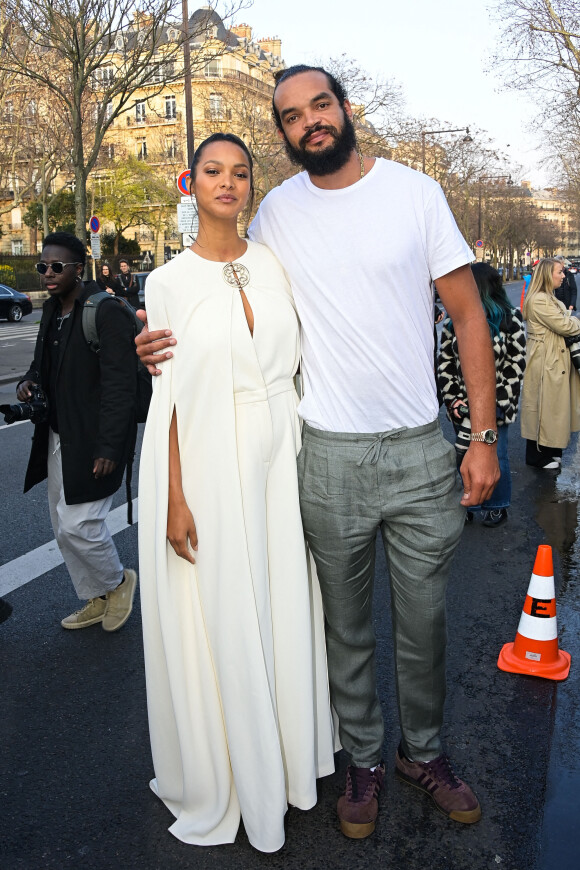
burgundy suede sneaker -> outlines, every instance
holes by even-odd
[[[468,785],[456,776],[451,766],[449,758],[444,754],[426,763],[409,761],[400,745],[397,751],[395,771],[398,777],[425,792],[432,798],[438,808],[451,819],[466,824],[476,823],[481,817],[481,810],[478,800]]]
[[[379,763],[374,769],[355,767],[351,765],[347,766],[345,794],[339,798],[337,809],[342,833],[349,838],[362,839],[373,833],[378,813],[378,795],[382,787],[385,769],[383,763]]]

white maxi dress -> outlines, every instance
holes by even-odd
[[[252,846],[267,853],[284,845],[284,817],[288,803],[305,810],[316,804],[316,778],[333,772],[333,727],[329,704],[321,601],[317,580],[310,575],[299,511],[296,466],[300,437],[293,378],[299,359],[298,323],[285,273],[266,247],[249,241],[246,253],[236,261],[248,269],[251,281],[243,288],[254,314],[254,332],[251,336],[238,287],[225,283],[224,264],[204,260],[189,249],[149,275],[145,294],[150,329],[171,328],[177,340],[174,357],[156,380],[141,453],[139,493],[139,535],[141,590],[149,722],[155,776],[150,785],[176,818],[169,830],[186,844],[213,845],[234,842],[241,817]],[[174,408],[176,412],[184,494],[196,523],[199,542],[195,566],[178,557],[166,539],[169,428]]]

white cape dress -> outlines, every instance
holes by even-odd
[[[241,815],[250,843],[265,853],[282,847],[287,803],[309,810],[316,802],[316,778],[333,772],[333,726],[329,702],[321,600],[317,580],[310,576],[299,511],[296,464],[300,438],[293,379],[299,359],[298,325],[285,273],[268,249],[250,241],[246,253],[236,261],[247,267],[251,279],[244,289],[254,315],[254,335],[250,335],[239,290],[224,281],[223,264],[204,260],[189,249],[152,273],[147,282],[146,301],[150,329],[171,328],[177,340],[174,356],[156,380],[141,453],[139,493],[139,536],[141,591],[149,721],[155,777],[150,786],[176,817],[169,831],[186,843],[208,845],[234,842]],[[196,523],[199,545],[194,566],[177,556],[166,539],[169,429],[174,407],[176,411],[184,493]]]

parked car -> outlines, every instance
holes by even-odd
[[[0,283],[0,318],[8,319],[9,321],[16,322],[20,321],[22,317],[31,313],[33,309],[32,303],[29,296]]]
[[[139,290],[138,289],[140,303],[143,309],[145,306],[145,286],[147,278],[150,272],[137,272],[132,274],[136,280],[138,284]]]

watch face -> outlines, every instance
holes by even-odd
[[[497,433],[492,429],[488,429],[483,433],[484,437],[485,443],[490,444],[494,444],[497,440]]]

